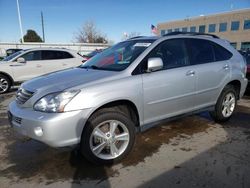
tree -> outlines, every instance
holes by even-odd
[[[140,32],[132,32],[128,33],[124,32],[122,39],[122,40],[126,40],[130,38],[140,36],[141,35]]]
[[[24,37],[24,42],[43,42],[40,36],[33,30],[29,29],[28,31],[27,29],[27,33],[24,35],[23,39]]]
[[[75,36],[75,38],[76,42],[83,43],[107,43],[108,41],[105,35],[100,33],[97,28],[95,23],[92,21],[88,21],[83,24],[83,25],[78,31]]]

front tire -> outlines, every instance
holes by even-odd
[[[81,145],[81,152],[84,157],[91,162],[98,164],[112,164],[117,162],[123,159],[131,150],[134,144],[135,138],[135,126],[133,122],[123,113],[117,112],[103,111],[105,112],[95,114],[89,119],[84,129],[82,134]]]
[[[237,104],[237,95],[236,91],[234,87],[230,85],[227,85],[223,90],[217,101],[217,102],[215,106],[215,110],[211,112],[210,113],[211,116],[215,121],[220,123],[228,121],[230,119],[234,112]]]
[[[8,92],[11,86],[11,83],[9,78],[4,75],[0,74],[0,94],[2,94]]]

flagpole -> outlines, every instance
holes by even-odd
[[[17,0],[17,6],[18,16],[20,29],[21,37],[21,42],[24,43],[23,33],[22,26],[21,18],[19,4],[19,0]]]

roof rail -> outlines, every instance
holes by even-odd
[[[209,36],[215,38],[220,38],[218,36],[211,34],[206,33],[192,32],[181,32],[175,31],[177,32],[173,32],[166,34],[162,35],[164,36],[168,36],[177,35],[194,35],[192,36],[198,35],[202,35]]]
[[[136,37],[132,37],[127,40],[134,39],[143,37],[145,36],[134,36]]]

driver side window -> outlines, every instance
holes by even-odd
[[[23,58],[27,61],[30,61],[41,60],[41,55],[40,51],[32,51],[30,52],[29,52],[21,56]]]
[[[156,48],[152,50],[147,58],[147,59],[153,57],[159,57],[162,59],[163,63],[164,64],[163,69],[168,69],[181,67],[189,65],[188,55],[187,52],[185,43],[185,39],[169,39],[171,40],[167,40],[159,44]]]

